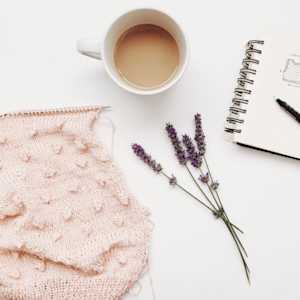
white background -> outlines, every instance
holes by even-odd
[[[246,149],[226,142],[223,136],[223,126],[246,40],[261,37],[262,32],[274,32],[278,29],[289,30],[300,28],[300,1],[232,1],[180,1],[176,0],[152,1],[134,0],[84,1],[58,0],[46,1],[30,0],[24,1],[0,1],[0,109],[4,111],[34,108],[96,104],[111,105],[113,109],[111,116],[116,124],[115,158],[127,177],[129,186],[137,196],[139,201],[150,208],[155,226],[151,251],[150,271],[156,296],[160,300],[228,299],[233,300],[259,299],[290,300],[299,299],[300,263],[299,213],[300,209],[299,182],[300,164],[296,161]],[[181,22],[189,36],[191,47],[191,59],[189,67],[178,85],[163,95],[144,98],[130,94],[118,88],[106,75],[101,62],[81,56],[75,50],[76,39],[83,37],[100,37],[111,20],[127,9],[149,5],[165,9]],[[220,191],[227,208],[235,223],[239,224],[245,231],[244,240],[249,253],[249,262],[252,272],[252,284],[250,288],[246,281],[239,257],[232,241],[224,226],[199,205],[176,189],[171,189],[162,177],[156,176],[132,155],[129,144],[136,141],[141,143],[162,162],[166,170],[177,174],[178,179],[187,180],[183,169],[178,168],[164,130],[165,121],[172,121],[181,132],[192,130],[192,116],[197,112],[202,113],[208,142],[208,155],[211,167],[221,184]],[[153,299],[147,275],[142,281],[142,289],[136,299]]]

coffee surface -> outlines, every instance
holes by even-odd
[[[134,26],[121,35],[117,43],[114,54],[114,58],[116,66],[122,78],[131,84],[140,88],[149,89],[162,85],[171,78],[175,73],[179,63],[179,51],[177,43],[170,33],[158,26],[147,24],[143,24]]]

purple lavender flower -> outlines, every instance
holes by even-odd
[[[168,123],[167,123],[165,128],[167,132],[173,146],[175,153],[176,156],[180,164],[185,165],[187,160],[186,157],[185,152],[179,139],[175,128],[174,128],[172,124]]]
[[[177,183],[177,178],[173,175],[172,175],[169,180],[169,184],[172,186],[175,186]]]
[[[204,183],[207,184],[209,181],[209,174],[207,173],[204,175],[200,175],[199,180]]]
[[[219,186],[219,182],[217,181],[215,181],[211,183],[211,187],[213,190],[217,190]]]
[[[196,141],[200,157],[202,158],[204,156],[206,149],[205,136],[203,131],[202,124],[201,116],[198,112],[194,117],[195,123],[195,135],[194,140]]]
[[[137,144],[133,144],[132,147],[133,150],[135,154],[155,172],[160,173],[162,170],[162,166],[153,159],[152,158],[149,154],[147,154],[141,145]]]
[[[200,168],[202,161],[202,160],[199,154],[196,150],[191,138],[186,134],[184,135],[183,136],[182,141],[186,149],[187,154],[187,158],[195,168]]]

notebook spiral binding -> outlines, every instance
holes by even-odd
[[[251,40],[246,43],[245,57],[242,62],[242,67],[239,73],[239,77],[237,81],[237,86],[234,90],[234,97],[232,100],[232,104],[229,109],[229,115],[226,120],[225,132],[232,134],[241,133],[240,125],[244,123],[244,120],[241,115],[247,112],[245,108],[249,101],[246,95],[250,95],[252,91],[249,85],[253,85],[254,81],[251,75],[256,75],[256,70],[255,66],[259,64],[259,59],[255,58],[262,53],[262,50],[258,49],[257,45],[263,45],[265,41],[259,40]]]

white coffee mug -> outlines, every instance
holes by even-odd
[[[182,76],[187,65],[189,56],[189,48],[187,38],[182,29],[174,19],[164,12],[157,9],[147,8],[140,8],[129,11],[117,18],[109,27],[104,36],[104,40],[82,39],[78,41],[77,46],[78,51],[84,55],[103,61],[103,63],[107,72],[113,80],[122,88],[130,92],[141,95],[151,95],[160,93],[168,89],[176,83]],[[120,75],[115,65],[114,58],[114,52],[117,41],[123,33],[132,27],[141,24],[150,24],[160,26],[172,35],[176,41],[179,49],[180,58],[176,73],[164,84],[158,87],[151,89],[144,89],[136,87],[125,81]]]

